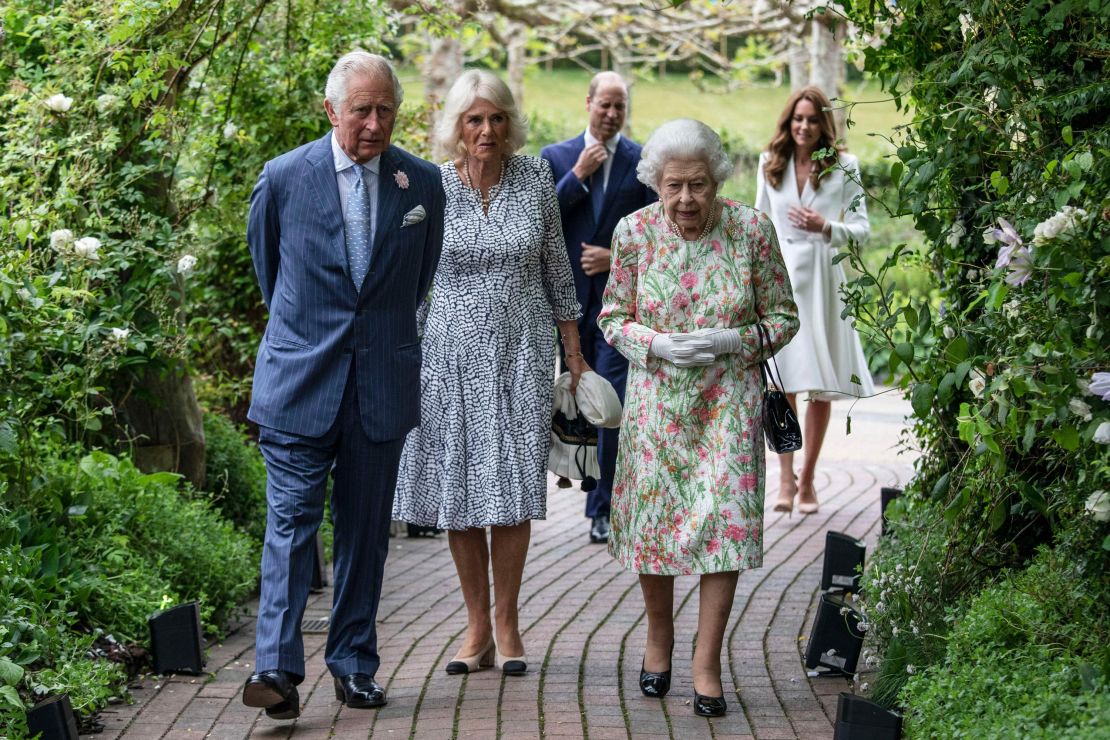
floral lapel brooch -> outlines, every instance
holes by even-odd
[[[393,176],[396,183],[399,188],[404,190],[409,188],[410,181],[406,173],[398,169]]]

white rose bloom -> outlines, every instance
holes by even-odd
[[[1087,215],[1085,210],[1066,205],[1061,210],[1045,221],[1037,225],[1034,230],[1034,243],[1039,243],[1056,237],[1063,233],[1073,230],[1078,227]]]
[[[1110,494],[1103,490],[1099,490],[1091,494],[1085,502],[1085,511],[1097,521],[1104,522],[1110,521]]]
[[[112,339],[118,342],[125,342],[130,333],[130,330],[126,328],[117,328],[111,328],[111,333]]]
[[[177,272],[183,276],[187,276],[192,273],[197,262],[196,256],[191,255],[184,255],[177,261]]]
[[[239,129],[234,123],[229,121],[224,127],[222,132],[225,139],[233,139],[237,134]]]
[[[1069,409],[1072,413],[1086,421],[1090,421],[1092,417],[1091,408],[1087,403],[1078,398],[1072,398],[1068,404]]]
[[[93,261],[99,261],[99,256],[98,251],[101,246],[101,242],[94,237],[84,237],[74,242],[74,251],[80,256]]]
[[[1097,428],[1093,437],[1093,441],[1100,444],[1110,444],[1110,421],[1103,421]]]
[[[121,99],[118,96],[113,94],[106,93],[97,97],[96,102],[96,107],[99,113],[104,113],[113,109],[114,109]]]
[[[50,111],[61,113],[68,111],[72,107],[73,99],[59,93],[52,96],[47,99],[44,104]]]
[[[50,244],[52,249],[59,250],[65,247],[75,239],[72,231],[68,229],[57,229],[50,233]]]
[[[981,372],[973,369],[969,374],[968,387],[972,392],[976,398],[982,398],[984,394],[987,385],[985,377]]]

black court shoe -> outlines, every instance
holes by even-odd
[[[639,683],[642,694],[650,698],[664,698],[668,692],[671,686],[671,668],[661,672],[648,672],[644,669],[642,661]],[[671,662],[673,666],[673,650],[674,644],[672,641],[671,652]]]
[[[723,696],[717,697],[713,697],[702,695],[695,690],[694,711],[696,715],[707,717],[720,717],[725,715],[727,710],[727,705]]]

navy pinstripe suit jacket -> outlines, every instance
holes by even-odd
[[[355,363],[360,416],[367,436],[373,441],[399,439],[419,422],[419,375],[421,356],[416,324],[417,306],[426,294],[438,262],[442,241],[445,199],[438,167],[392,146],[382,153],[378,189],[378,212],[369,271],[359,291],[349,273],[343,220],[329,135],[267,162],[251,196],[247,238],[269,320],[257,354],[249,419],[261,425],[312,438],[326,433],[335,421],[351,367]],[[424,221],[403,227],[404,215],[420,204],[427,211]],[[401,171],[408,177],[408,188],[402,188],[394,175]]]

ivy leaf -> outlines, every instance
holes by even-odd
[[[945,519],[949,524],[953,524],[958,517],[968,505],[970,501],[970,490],[965,486],[953,499],[946,508],[944,514]]]
[[[911,404],[915,414],[920,418],[926,417],[929,413],[936,393],[936,388],[931,384],[926,382],[922,382],[914,385],[911,395]]]
[[[1006,520],[1007,510],[1005,503],[1000,501],[993,508],[990,514],[990,526],[992,531],[996,531],[1002,527]]]
[[[908,342],[898,343],[894,349],[895,352],[904,364],[909,367],[913,361],[914,357],[914,348],[912,344]]]
[[[20,711],[26,708],[14,686],[2,686],[0,689],[0,698],[4,699],[9,707]]]
[[[13,686],[17,685],[22,679],[24,674],[24,669],[20,666],[7,658],[0,658],[0,682],[6,685]]]
[[[1078,448],[1079,438],[1079,433],[1073,426],[1065,426],[1052,432],[1053,439],[1064,449],[1072,452]]]

